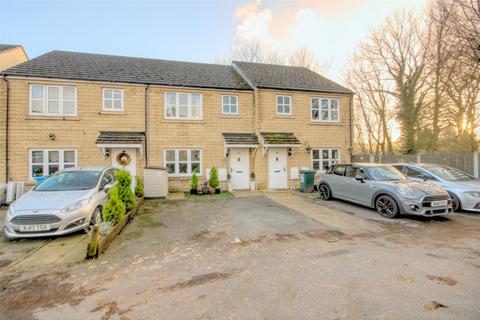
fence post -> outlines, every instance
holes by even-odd
[[[369,161],[370,163],[374,163],[375,161],[375,156],[373,154],[369,154]]]
[[[421,154],[419,153],[418,152],[416,162],[419,163],[421,163]]]
[[[478,178],[480,177],[479,172],[479,153],[480,152],[476,151],[474,152],[473,153],[473,172],[474,176]]]

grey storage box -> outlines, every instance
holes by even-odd
[[[150,166],[144,168],[144,184],[145,198],[161,198],[163,199],[167,197],[168,191],[168,173],[164,167]]]

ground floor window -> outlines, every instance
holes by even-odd
[[[340,150],[336,148],[313,148],[312,151],[312,170],[319,170],[324,171],[330,166],[334,164],[339,162],[340,156]]]
[[[30,178],[34,178],[39,177],[50,175],[58,171],[66,168],[75,167],[77,163],[77,151],[73,149],[31,149],[29,157],[30,161]]]
[[[176,176],[189,176],[194,172],[201,175],[202,157],[201,150],[195,149],[166,149],[164,155],[164,164],[166,168],[169,175]]]

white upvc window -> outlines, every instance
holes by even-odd
[[[29,149],[29,175],[30,179],[38,177],[47,176],[52,174],[56,172],[68,168],[77,166],[77,151],[74,149]]]
[[[224,95],[223,97],[222,95],[222,113],[225,114],[239,114],[238,105],[238,98],[239,97],[235,96]]]
[[[276,113],[279,115],[290,115],[292,114],[291,97],[291,96],[283,96],[278,95],[280,96],[276,96]]]
[[[202,151],[198,149],[164,149],[164,166],[166,167],[167,171],[170,176],[191,176],[194,171],[197,175],[201,175],[202,169]]]
[[[311,97],[311,120],[321,122],[336,122],[340,121],[340,107],[338,99],[323,98],[315,97]]]
[[[330,166],[339,162],[340,158],[340,150],[337,148],[313,148],[311,153],[312,161],[312,169],[318,171],[324,171]]]
[[[102,106],[103,111],[112,112],[120,112],[124,111],[124,102],[123,90],[119,89],[103,88],[102,93],[103,99],[103,108]]]
[[[64,86],[44,85],[32,84],[30,87],[30,99],[29,114],[33,116],[77,116],[77,100],[76,87],[70,86]]]
[[[168,119],[193,120],[202,120],[202,95],[197,93],[183,93],[165,92],[165,118]]]

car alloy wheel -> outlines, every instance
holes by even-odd
[[[102,218],[101,215],[102,211],[100,207],[97,207],[94,211],[91,218],[90,222],[90,226],[92,227],[96,224],[100,224],[102,222]]]
[[[385,195],[381,195],[383,196],[378,197],[375,203],[375,207],[378,213],[383,216],[388,218],[392,218],[396,216],[398,213],[398,207],[395,201],[392,197]]]
[[[322,184],[321,186],[320,184],[319,190],[320,196],[322,200],[330,200],[331,198],[331,193],[330,189],[326,184]]]
[[[460,202],[458,198],[453,194],[449,193],[450,198],[451,196],[452,202],[452,207],[454,212],[459,211],[461,206],[460,207]]]

